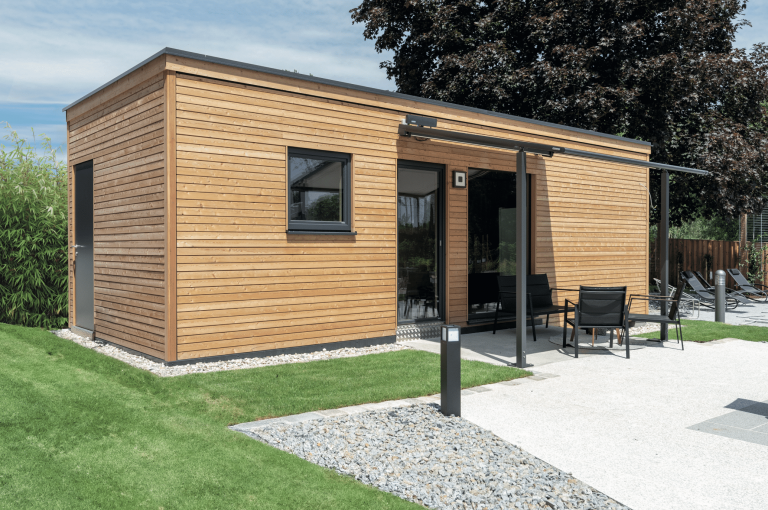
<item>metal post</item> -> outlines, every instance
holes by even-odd
[[[669,282],[669,174],[667,170],[662,170],[661,176],[660,219],[658,233],[659,238],[660,260],[661,267],[660,272],[661,289],[659,289],[663,296],[667,295]],[[660,333],[660,340],[664,341],[668,340],[668,325],[662,323]],[[668,303],[665,301],[661,301],[661,315],[666,316],[668,313]]]
[[[443,325],[441,330],[441,412],[446,416],[452,415],[457,416],[461,416],[461,366],[460,351],[461,347],[460,334],[460,328],[452,325]]]
[[[717,270],[715,273],[715,321],[723,323],[725,322],[726,308],[726,273],[722,270]]]
[[[517,155],[516,196],[516,330],[516,364],[519,369],[527,366],[526,360],[527,340],[527,264],[528,249],[527,244],[527,190],[526,157],[525,151],[519,151]]]

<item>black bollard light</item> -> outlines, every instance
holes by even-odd
[[[460,350],[461,346],[460,333],[460,328],[452,325],[443,325],[441,329],[441,411],[444,415],[448,416],[452,415],[457,416],[461,416],[461,367]]]

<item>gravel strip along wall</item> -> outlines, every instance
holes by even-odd
[[[399,344],[383,344],[375,346],[358,348],[343,348],[328,351],[324,349],[316,352],[303,354],[287,354],[268,357],[255,358],[245,358],[233,360],[195,363],[186,365],[168,366],[137,355],[132,354],[112,345],[99,341],[94,341],[76,334],[68,329],[51,331],[56,335],[64,339],[71,340],[83,346],[160,376],[167,377],[198,373],[254,368],[293,363],[299,363],[322,360],[351,357],[403,350],[409,347]]]
[[[435,404],[377,410],[343,416],[308,420],[297,423],[272,422],[266,425],[247,428],[233,427],[261,441],[314,463],[354,477],[360,481],[430,508],[445,509],[622,509],[628,508],[578,480],[479,427],[461,418],[443,416]]]

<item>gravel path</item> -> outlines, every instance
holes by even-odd
[[[261,441],[320,465],[354,477],[360,481],[430,508],[453,509],[628,509],[580,481],[462,418],[444,417],[435,405],[420,405],[288,424],[276,424],[250,429],[246,433]]]
[[[169,377],[197,373],[204,373],[228,370],[247,369],[293,363],[300,363],[338,358],[354,357],[363,355],[397,351],[409,348],[401,344],[384,344],[376,346],[357,348],[344,348],[332,350],[325,350],[303,354],[288,354],[266,357],[245,358],[225,361],[202,362],[184,365],[168,366],[128,352],[104,342],[90,340],[74,333],[67,329],[51,331],[56,335],[64,339],[71,340],[83,346],[119,360],[141,369],[146,370],[163,377]]]

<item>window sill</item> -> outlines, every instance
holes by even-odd
[[[294,230],[286,230],[286,234],[293,235],[340,235],[353,236],[357,235],[357,232],[333,231],[322,231],[320,230],[316,231]]]

